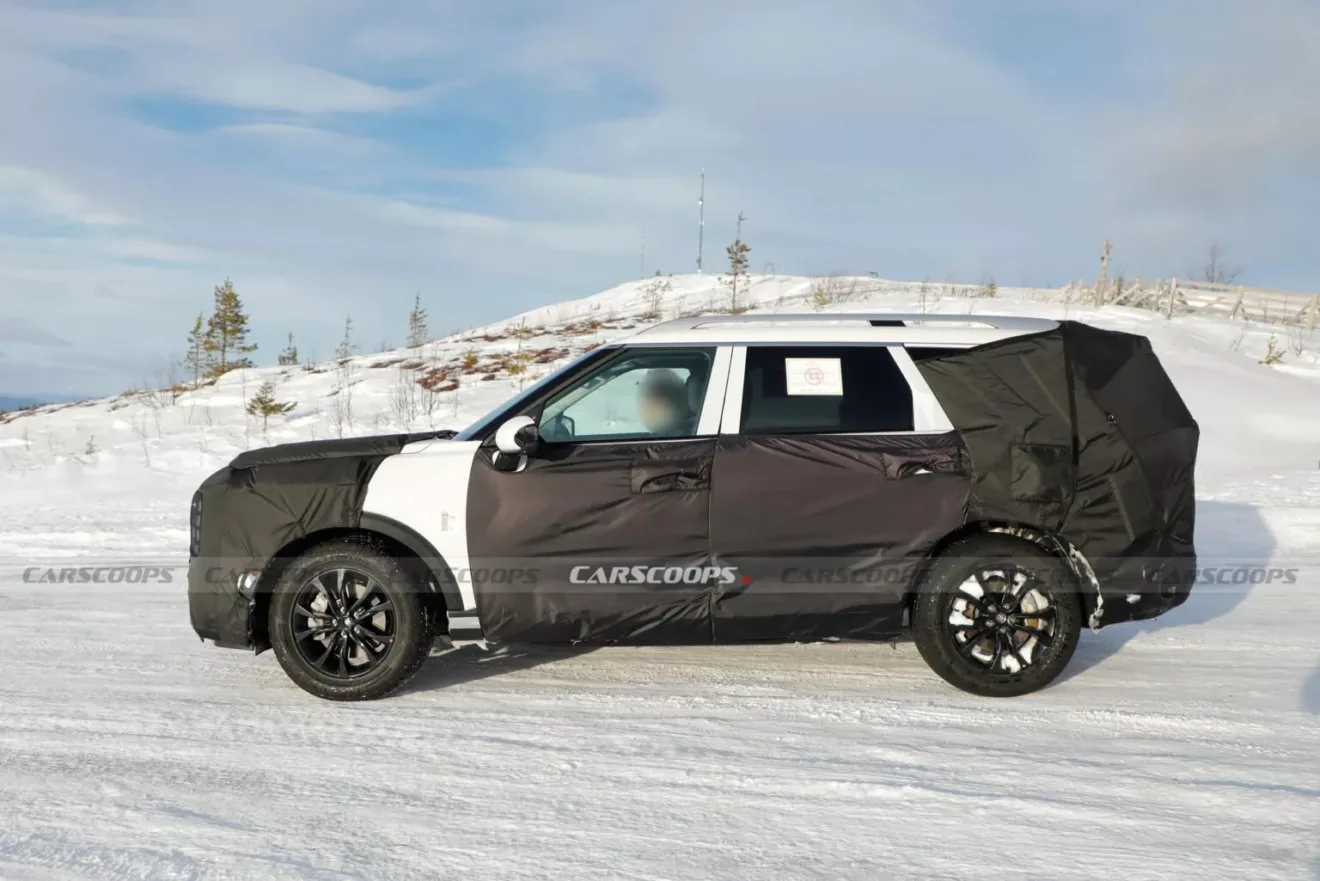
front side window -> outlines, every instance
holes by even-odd
[[[562,378],[584,368],[591,363],[608,359],[612,353],[607,349],[597,348],[586,353],[543,377],[510,400],[497,407],[456,435],[455,439],[461,441],[480,439],[492,431],[502,422],[519,411],[525,405],[559,382]]]
[[[694,437],[711,374],[716,349],[666,349],[638,348],[629,350],[553,395],[544,406],[537,426],[542,439],[548,443]]]
[[[747,347],[740,432],[744,434],[789,434],[914,431],[913,397],[911,388],[887,347],[879,345],[847,346],[751,346]]]

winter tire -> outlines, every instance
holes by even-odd
[[[954,544],[935,560],[918,591],[912,618],[916,645],[923,658],[938,675],[959,689],[981,696],[1012,697],[1031,693],[1049,684],[1064,670],[1074,654],[1080,635],[1083,613],[1075,577],[1065,562],[1023,539],[994,534],[973,537]]]
[[[389,695],[408,681],[426,661],[436,634],[436,614],[417,581],[395,558],[369,544],[351,541],[334,541],[313,549],[289,565],[275,588],[270,607],[269,629],[275,654],[286,673],[299,687],[323,699],[346,701],[371,700]]]

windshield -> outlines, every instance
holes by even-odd
[[[504,402],[455,436],[454,440],[462,441],[474,439],[486,433],[494,424],[515,413],[527,402],[533,399],[547,388],[552,386],[567,374],[577,369],[586,362],[600,357],[607,347],[602,347],[587,352],[543,377],[525,389],[512,399]]]

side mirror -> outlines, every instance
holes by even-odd
[[[555,442],[569,442],[575,437],[575,421],[561,412],[542,423],[538,428],[539,436],[542,441]]]
[[[530,416],[518,416],[505,421],[497,430],[494,437],[496,447],[502,454],[519,455],[530,453],[538,445],[539,437],[535,421]]]

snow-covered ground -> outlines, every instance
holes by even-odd
[[[491,652],[471,644],[437,655],[409,689],[388,701],[348,706],[319,702],[289,683],[270,654],[257,658],[200,644],[190,631],[182,583],[143,585],[24,584],[23,568],[120,562],[178,567],[186,561],[186,501],[198,481],[244,448],[286,440],[463,425],[573,353],[626,332],[656,305],[641,282],[425,346],[357,358],[350,364],[243,371],[195,393],[135,395],[32,413],[0,423],[0,878],[382,878],[451,877],[600,879],[1028,877],[1154,879],[1320,878],[1320,370],[1313,347],[1277,328],[1116,308],[1088,309],[1061,292],[1000,289],[997,299],[959,299],[957,291],[867,280],[831,286],[845,301],[813,304],[809,280],[758,277],[748,302],[759,310],[1006,312],[1070,317],[1149,335],[1202,426],[1197,541],[1206,565],[1293,571],[1293,577],[1247,587],[1199,587],[1185,606],[1157,621],[1087,633],[1066,678],[1038,695],[999,703],[956,693],[930,673],[910,645],[819,645]],[[725,296],[712,278],[675,277],[657,305],[667,315],[721,305]],[[242,404],[269,377],[298,408],[263,428]],[[1272,334],[1285,359],[1272,367],[1259,364]],[[435,396],[410,391],[419,372],[431,372]]]

